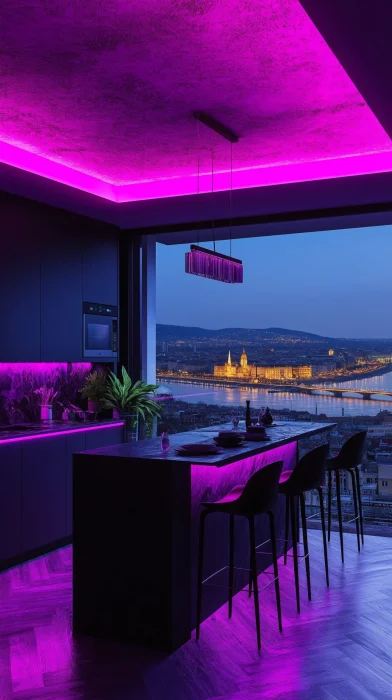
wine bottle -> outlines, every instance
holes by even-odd
[[[273,423],[273,418],[270,411],[268,407],[267,407],[263,417],[263,422],[264,426],[268,427],[269,426]]]
[[[247,429],[250,425],[251,427],[251,417],[250,404],[250,400],[246,400],[246,414],[245,419],[246,427]]]

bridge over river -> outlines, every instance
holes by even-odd
[[[350,395],[355,394],[359,395],[366,400],[370,400],[374,396],[379,396],[392,397],[392,391],[374,390],[363,389],[359,388],[357,389],[344,387],[338,388],[334,387],[311,385],[290,385],[284,386],[280,385],[279,389],[293,393],[301,393],[312,394],[316,392],[327,392],[338,398],[344,398],[349,393]],[[277,391],[278,387],[276,387]]]
[[[210,375],[198,377],[184,376],[180,377],[174,374],[159,374],[157,379],[164,383],[165,381],[193,384],[205,384],[230,387],[239,387],[260,388],[267,389],[274,393],[285,392],[291,393],[314,394],[318,392],[324,392],[338,398],[353,398],[353,394],[365,400],[371,400],[373,396],[383,398],[392,397],[392,391],[360,388],[328,386],[327,385],[264,383],[254,383],[235,380],[219,379]]]

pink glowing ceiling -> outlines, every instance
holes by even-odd
[[[118,202],[196,193],[198,150],[202,176],[199,184],[202,192],[211,190],[211,149],[214,153],[215,190],[230,188],[230,143],[214,136],[203,126],[198,130],[191,113],[198,110],[207,112],[240,135],[239,142],[233,145],[233,188],[239,188],[392,170],[392,146],[391,141],[297,0],[107,0],[52,0],[38,3],[34,0],[2,0],[1,43],[0,161]]]

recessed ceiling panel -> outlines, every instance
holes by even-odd
[[[237,188],[392,170],[392,146],[391,141],[297,0],[82,0],[2,0],[1,43],[0,160],[117,201],[181,195],[198,191],[196,172],[200,171],[199,190]],[[231,182],[230,144],[193,120],[193,111],[207,112],[240,136],[232,151],[234,174]]]

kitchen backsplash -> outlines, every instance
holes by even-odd
[[[84,382],[86,375],[90,372],[92,367],[91,363],[86,362],[82,363],[0,363],[0,424],[7,424],[20,423],[26,421],[38,421],[40,417],[40,410],[39,397],[33,392],[41,387],[52,387],[57,394],[53,407],[53,418],[60,418],[62,409],[59,403],[69,404],[67,403],[80,404],[80,396],[78,392]]]

